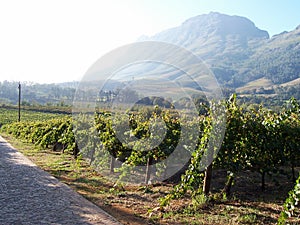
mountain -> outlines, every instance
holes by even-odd
[[[253,22],[246,18],[238,16],[230,16],[214,12],[198,16],[191,18],[184,22],[183,22],[181,26],[169,29],[161,32],[151,37],[143,37],[142,40],[153,40],[166,42],[178,45],[186,48],[194,52],[205,60],[215,59],[213,61],[220,55],[229,53],[233,51],[236,52],[247,50],[249,46],[253,46],[257,40],[265,40],[269,38],[269,32],[258,29]]]
[[[293,96],[300,100],[300,25],[295,29],[289,32],[285,31],[279,34],[270,37],[267,31],[257,28],[253,22],[245,17],[225,15],[217,12],[212,12],[188,19],[179,26],[165,30],[150,37],[144,36],[137,41],[155,40],[170,43],[184,47],[200,57],[212,71],[223,88],[223,94],[227,96],[234,92],[238,93],[238,97],[243,98],[252,103],[271,101],[273,105],[280,105],[285,100]],[[118,79],[106,81],[93,82],[89,87],[96,88],[99,82],[105,84],[103,92],[127,87],[132,88],[132,83],[136,83],[138,88],[142,88],[141,93],[150,94],[158,89],[163,93],[169,93],[173,97],[182,94],[178,91],[178,87],[184,87],[186,93],[191,95],[209,91],[209,87],[201,79],[201,84],[205,87],[200,87],[193,79],[183,76],[184,72],[174,67],[157,63],[146,62],[142,64],[131,64],[118,72]],[[32,104],[37,103],[42,104],[53,103],[54,105],[63,103],[68,105],[72,103],[74,94],[79,84],[78,82],[67,82],[69,83],[44,85],[27,83],[22,83],[22,100],[24,104]],[[17,82],[0,82],[0,102],[16,104],[18,99]],[[168,49],[163,49],[153,45],[154,51],[163,57],[172,58],[179,64],[184,63],[189,64],[193,69],[193,60],[179,56],[168,55]],[[128,49],[131,54],[126,54],[125,61],[133,61],[141,53],[141,49]],[[179,86],[168,86],[170,79]],[[158,82],[153,82],[158,73],[160,76]]]
[[[191,51],[204,60],[214,73],[219,83],[225,87],[232,88],[235,90],[240,90],[252,82],[266,80],[268,85],[263,88],[274,88],[287,83],[296,80],[300,77],[300,25],[295,30],[288,32],[283,32],[270,38],[268,32],[257,28],[252,21],[244,17],[227,15],[215,12],[198,16],[188,19],[179,26],[161,32],[150,37],[141,37],[138,41],[152,40],[157,41],[161,41],[181,46]]]

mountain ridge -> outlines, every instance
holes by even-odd
[[[270,37],[267,31],[262,30],[256,27],[254,23],[248,18],[236,15],[232,16],[215,12],[210,13],[196,16],[186,20],[179,26],[162,31],[152,36],[139,39],[138,41],[144,41],[148,40],[157,41],[161,41],[181,46],[193,52],[207,63],[211,68],[220,84],[226,87],[237,89],[252,81],[263,78],[269,79],[276,85],[283,83],[290,82],[299,77],[300,65],[300,24],[296,29],[289,32],[285,31]]]

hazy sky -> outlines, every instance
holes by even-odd
[[[60,82],[78,80],[96,60],[106,53],[113,49],[135,41],[140,35],[152,35],[167,28],[178,26],[188,18],[213,11],[233,15],[238,15],[248,17],[261,29],[266,30],[272,35],[285,31],[293,30],[300,22],[300,0],[294,0],[222,0],[106,0],[42,0],[12,0],[8,1],[0,0],[0,80],[31,81],[43,83]]]

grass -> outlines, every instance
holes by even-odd
[[[273,85],[272,81],[268,79],[264,78],[261,78],[250,82],[246,84],[242,87],[236,89],[237,92],[241,93],[245,91],[248,91],[254,89],[263,88],[261,87],[265,88],[272,87]]]
[[[70,155],[43,149],[27,143],[23,143],[16,139],[4,134],[0,134],[21,152],[28,157],[40,167],[71,187],[76,191],[108,212],[124,224],[131,224],[135,225],[144,224],[226,224],[276,224],[288,191],[294,185],[282,176],[276,178],[272,177],[267,178],[267,192],[260,191],[259,185],[260,177],[248,171],[241,172],[238,176],[233,187],[233,195],[228,198],[222,197],[216,197],[220,186],[224,184],[227,176],[222,176],[223,171],[215,171],[212,187],[212,195],[213,201],[208,202],[201,196],[193,201],[188,194],[182,199],[174,200],[171,205],[164,208],[159,208],[158,199],[166,195],[172,188],[172,184],[158,184],[147,186],[115,185],[103,177],[80,158],[76,160]],[[290,224],[297,224],[297,220],[290,220]],[[273,182],[275,178],[282,182],[278,184]]]
[[[273,84],[271,80],[265,78],[262,78],[249,82],[243,86],[236,89],[236,92],[242,94],[241,96],[251,96],[251,94],[245,94],[247,95],[243,94],[248,91],[252,91],[256,89],[264,88],[265,90],[272,89],[280,87],[285,87],[292,86],[300,84],[300,78],[295,79],[291,81],[277,85]],[[272,97],[276,96],[276,94],[254,94],[257,96]]]
[[[282,86],[284,87],[296,85],[300,84],[300,78],[298,78],[289,82],[284,83],[279,86]]]

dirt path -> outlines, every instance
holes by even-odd
[[[49,174],[40,169],[23,155],[17,151],[0,136],[0,224],[16,224],[21,225],[30,224],[61,224],[65,225],[96,224],[119,225],[121,224],[104,211],[75,192],[66,185],[60,182]]]

